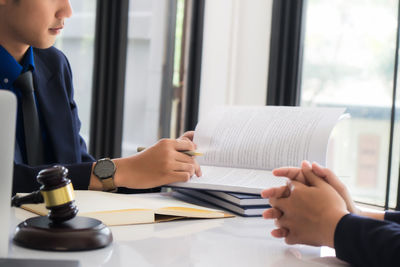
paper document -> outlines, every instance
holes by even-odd
[[[286,179],[274,177],[271,172],[275,168],[286,166],[299,166],[302,160],[315,161],[325,166],[327,146],[330,134],[335,125],[344,111],[344,108],[316,108],[294,107],[267,106],[263,107],[222,107],[211,112],[199,122],[195,130],[194,141],[197,145],[197,150],[205,154],[197,159],[202,168],[203,176],[199,178],[194,176],[188,183],[175,183],[170,185],[177,187],[182,187],[258,194],[263,189],[285,184]]]

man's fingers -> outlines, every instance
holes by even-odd
[[[192,164],[177,162],[176,162],[173,167],[173,171],[180,172],[185,172],[189,174],[191,178],[193,175],[195,171],[194,165]]]
[[[275,229],[271,231],[271,235],[276,238],[284,238],[288,235],[289,231],[288,229],[284,228],[279,228]]]
[[[268,219],[279,219],[282,215],[283,214],[279,209],[273,208],[268,208],[270,209],[266,209],[263,213],[263,218]]]
[[[274,208],[278,209],[283,213],[285,213],[285,208],[288,204],[288,198],[278,198],[272,197],[270,198],[269,199],[270,205]]]
[[[341,189],[343,188],[343,184],[339,179],[330,169],[322,167],[322,166],[315,162],[312,165],[312,171],[318,176],[322,178],[329,184],[333,186],[336,190]]]
[[[312,165],[312,169],[314,173],[318,176],[322,178],[326,178],[328,174],[328,172],[327,172],[329,169],[323,167],[317,163],[315,162],[313,162]]]
[[[274,197],[276,189],[277,188],[267,188],[269,189],[264,189],[261,193],[261,197],[264,198],[269,198]]]
[[[194,133],[194,131],[188,131],[184,133],[179,139],[186,139],[192,141],[193,141]]]
[[[191,156],[185,154],[181,152],[175,151],[172,155],[176,161],[187,163],[193,164],[194,166],[195,162],[195,158]]]
[[[274,176],[286,177],[292,180],[296,180],[300,182],[304,183],[305,181],[304,177],[302,173],[301,168],[293,167],[281,167],[283,168],[278,168],[273,170],[273,172],[272,172]]]
[[[291,245],[298,244],[300,243],[298,239],[293,237],[293,235],[288,233],[285,237],[285,240],[286,244]]]
[[[197,177],[201,177],[202,176],[202,172],[199,164],[195,161],[194,168],[195,166],[195,173]]]
[[[315,175],[312,169],[311,164],[307,161],[303,161],[301,167],[302,165],[302,171],[304,175],[306,182],[312,186],[316,186],[321,184],[321,182],[323,182],[319,176]]]
[[[188,163],[193,165],[194,167],[196,176],[198,177],[202,176],[202,174],[201,170],[200,165],[196,162],[195,157],[190,156],[180,152],[176,152],[174,156],[176,161],[184,163]]]
[[[301,170],[300,168],[290,167],[282,167],[273,170],[273,174],[276,176],[281,176],[286,177],[290,179],[295,179],[298,174],[298,172],[301,172]]]
[[[163,180],[162,184],[168,184],[176,182],[187,182],[190,178],[191,177],[189,173],[187,172],[174,172],[169,175],[165,177],[164,182]]]
[[[269,202],[271,206],[280,210],[284,213],[285,213],[285,211],[286,207],[290,206],[292,201],[291,197],[281,197],[279,198],[275,197],[270,197],[269,200]],[[287,190],[291,191],[290,192],[290,195],[294,194],[294,191],[297,189],[301,191],[305,190],[304,189],[304,187],[308,187],[308,186],[303,184],[303,183],[296,181],[290,181],[287,185]]]
[[[177,139],[174,144],[174,148],[178,151],[193,150],[195,150],[196,147],[192,141],[185,139]]]
[[[285,185],[285,186],[269,188],[264,190],[261,192],[261,196],[264,198],[269,198],[274,197],[276,198],[287,197],[290,195],[290,191],[288,187],[288,186]]]

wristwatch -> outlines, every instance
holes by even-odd
[[[100,180],[103,186],[103,191],[110,192],[115,192],[117,191],[117,187],[115,187],[114,180],[114,176],[116,169],[116,167],[114,163],[111,159],[107,158],[103,158],[103,159],[98,160],[95,165],[93,170],[93,174]]]

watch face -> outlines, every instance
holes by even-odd
[[[110,160],[106,159],[107,160],[99,160],[96,164],[94,170],[94,174],[100,178],[107,178],[112,177],[115,171],[115,167],[114,163]]]

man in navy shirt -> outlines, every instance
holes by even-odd
[[[68,0],[0,0],[0,88],[14,92],[18,99],[18,107],[13,189],[13,193],[20,192],[28,192],[38,189],[39,185],[34,178],[41,169],[57,164],[64,164],[69,170],[69,177],[76,189],[87,189],[115,191],[117,187],[122,187],[140,189],[151,188],[178,181],[186,181],[194,174],[201,176],[200,169],[194,158],[178,152],[182,150],[193,150],[195,146],[192,141],[193,132],[189,132],[177,140],[173,139],[164,139],[141,153],[130,157],[114,159],[102,159],[96,162],[92,156],[88,154],[85,143],[79,133],[81,126],[74,97],[74,92],[72,82],[72,74],[68,60],[63,53],[52,46],[56,37],[63,29],[65,20],[73,14]],[[33,136],[31,130],[24,123],[24,115],[21,109],[21,91],[16,84],[17,77],[27,72],[32,72],[35,104],[39,120],[41,138],[43,142],[42,160],[39,166],[31,165],[27,159],[27,149],[26,138]]]
[[[287,186],[267,189],[262,192],[263,198],[269,198],[272,208],[264,212],[263,216],[267,219],[275,219],[277,228],[270,233],[275,237],[284,238],[287,244],[305,244],[317,246],[325,245],[335,248],[337,257],[355,266],[400,266],[400,220],[400,212],[368,212],[362,211],[355,206],[346,187],[332,171],[315,163],[311,164],[305,161],[300,168],[280,168],[273,171],[274,175],[289,178],[290,180]]]

